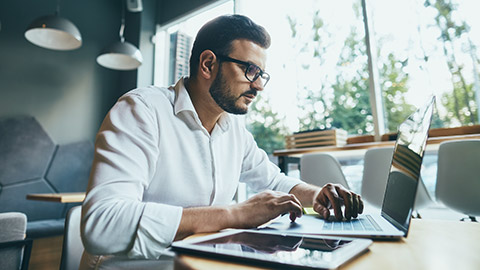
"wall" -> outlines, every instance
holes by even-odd
[[[79,1],[67,0],[61,1],[60,15],[72,21],[80,30],[83,40],[82,48],[72,51],[53,51],[33,45],[24,38],[24,32],[28,25],[37,17],[54,13],[57,0],[1,0],[0,5],[0,117],[20,115],[32,115],[37,119],[56,143],[62,144],[87,139],[92,141],[106,113],[120,95],[136,86],[137,71],[117,71],[109,70],[98,65],[95,60],[102,48],[117,40],[120,26],[121,4],[120,0],[89,0]],[[126,40],[138,46],[140,14],[127,13],[125,34]]]
[[[137,86],[147,86],[153,84],[154,80],[154,56],[155,46],[152,40],[156,32],[157,2],[156,0],[143,0],[143,10],[141,14],[140,28],[141,28],[139,39],[140,46],[139,48],[142,53],[143,59],[143,64],[139,67],[137,75]]]

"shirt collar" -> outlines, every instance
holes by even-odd
[[[174,88],[176,95],[175,94],[174,109],[175,115],[183,111],[190,111],[196,114],[195,108],[194,107],[187,90],[185,87],[184,80],[186,78],[181,78],[174,87]]]
[[[223,132],[226,132],[229,128],[229,127],[231,120],[231,116],[227,112],[223,112],[218,121],[217,120],[217,125],[221,128]]]
[[[188,92],[185,86],[185,79],[188,77],[183,77],[178,81],[174,87],[175,92],[174,111],[176,116],[183,111],[190,111],[199,125],[202,125],[197,113],[192,102]],[[225,133],[229,128],[231,120],[231,116],[226,112],[224,111],[217,122],[218,127]]]

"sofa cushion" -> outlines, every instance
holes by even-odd
[[[86,191],[91,167],[94,154],[94,146],[92,142],[88,141],[82,141],[63,145],[59,145],[49,168],[46,174],[45,179],[59,192],[82,192]]]
[[[56,145],[37,121],[32,116],[20,116],[16,117],[0,118],[0,169],[0,212],[22,212],[28,216],[27,234],[29,238],[33,238],[63,235],[65,215],[70,208],[80,204],[49,202],[25,199],[27,194],[42,193],[73,192],[85,192],[88,182],[89,174],[93,158],[94,146],[91,141],[83,141],[62,145]]]
[[[50,162],[55,151],[56,145],[35,119],[30,116],[18,116],[20,117],[4,118],[0,119],[0,154],[0,185],[5,186],[10,184],[14,184],[28,180],[41,178],[44,176],[45,170]]]

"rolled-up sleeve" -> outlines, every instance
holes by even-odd
[[[81,236],[86,250],[92,254],[127,254],[132,257],[157,258],[173,240],[180,222],[182,211],[182,207],[158,203],[142,201],[144,193],[155,172],[159,149],[158,142],[160,136],[154,113],[149,110],[146,102],[134,94],[123,96],[110,111],[102,124],[96,139],[95,153],[87,195],[82,208]]]

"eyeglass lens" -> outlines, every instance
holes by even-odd
[[[260,68],[258,66],[254,65],[250,65],[246,71],[246,73],[247,79],[248,79],[253,82],[254,81],[260,77],[261,80],[263,85],[266,85],[269,79],[269,75],[265,73],[262,73]],[[261,77],[260,75],[261,73]]]

